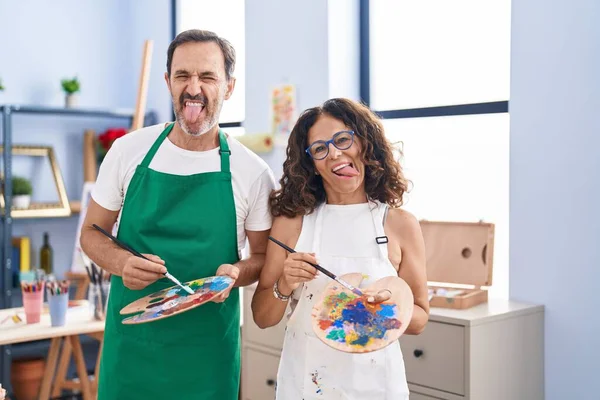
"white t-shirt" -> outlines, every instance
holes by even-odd
[[[249,150],[229,135],[227,141],[231,151],[230,164],[233,191],[237,220],[237,236],[239,253],[245,247],[246,237],[245,231],[261,231],[270,229],[272,221],[268,203],[268,197],[275,184],[273,173],[265,161]],[[96,182],[91,195],[95,202],[108,210],[117,211],[121,209],[130,182],[136,169],[164,129],[165,124],[158,124],[131,132],[115,141],[102,162]],[[220,171],[221,166],[219,148],[206,151],[189,151],[176,146],[167,137],[157,151],[148,168],[161,172],[179,175],[184,175]]]

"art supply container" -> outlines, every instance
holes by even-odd
[[[49,290],[48,295],[48,301],[50,312],[51,326],[56,327],[65,325],[68,307],[69,293],[55,294],[51,294]]]
[[[89,288],[88,294],[88,298],[91,314],[92,312],[94,320],[105,320],[106,314],[106,309],[110,287],[110,281],[104,281],[101,283],[90,283]]]
[[[44,282],[41,283],[41,290],[38,290],[40,287],[34,288],[36,289],[34,292],[31,287],[28,288],[32,291],[27,291],[25,287],[22,287],[23,305],[26,317],[26,324],[32,324],[40,322],[43,304]]]

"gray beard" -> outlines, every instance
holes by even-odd
[[[198,137],[208,132],[217,122],[216,118],[210,119],[212,120],[207,120],[203,121],[197,131],[192,131],[187,125],[185,119],[181,113],[177,113],[177,121],[181,127],[185,134],[194,137]]]
[[[218,103],[218,107],[212,118],[204,120],[200,125],[197,131],[193,131],[187,126],[186,121],[184,117],[182,112],[176,112],[176,117],[177,121],[181,127],[185,134],[194,137],[198,137],[210,131],[218,122],[218,117],[221,111],[224,99],[225,98],[221,98]]]

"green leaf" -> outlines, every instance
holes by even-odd
[[[64,91],[68,94],[72,94],[78,92],[80,89],[80,82],[79,82],[77,77],[72,78],[74,79],[62,79],[61,82],[62,87]]]
[[[32,195],[32,186],[29,180],[25,178],[17,176],[13,176],[12,183],[12,192],[13,196],[22,195]]]

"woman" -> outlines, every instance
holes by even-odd
[[[288,321],[277,381],[277,399],[369,399],[408,399],[409,395],[401,350],[398,341],[376,352],[357,354],[346,353],[332,349],[316,337],[311,327],[311,311],[315,301],[331,281],[308,263],[318,263],[337,275],[359,271],[365,277],[360,286],[364,288],[383,277],[397,275],[407,282],[414,295],[414,313],[405,334],[418,334],[423,330],[428,318],[428,306],[424,243],[418,222],[413,215],[399,208],[406,188],[406,181],[385,135],[381,121],[365,106],[346,99],[332,99],[317,107],[306,110],[300,117],[290,135],[281,188],[271,194],[270,203],[274,221],[270,235],[298,251],[290,255],[274,243],[268,244],[266,260],[252,303],[253,317],[258,326],[265,328],[280,323],[289,301],[293,310]],[[389,299],[389,291],[369,292],[369,301],[379,302]]]

